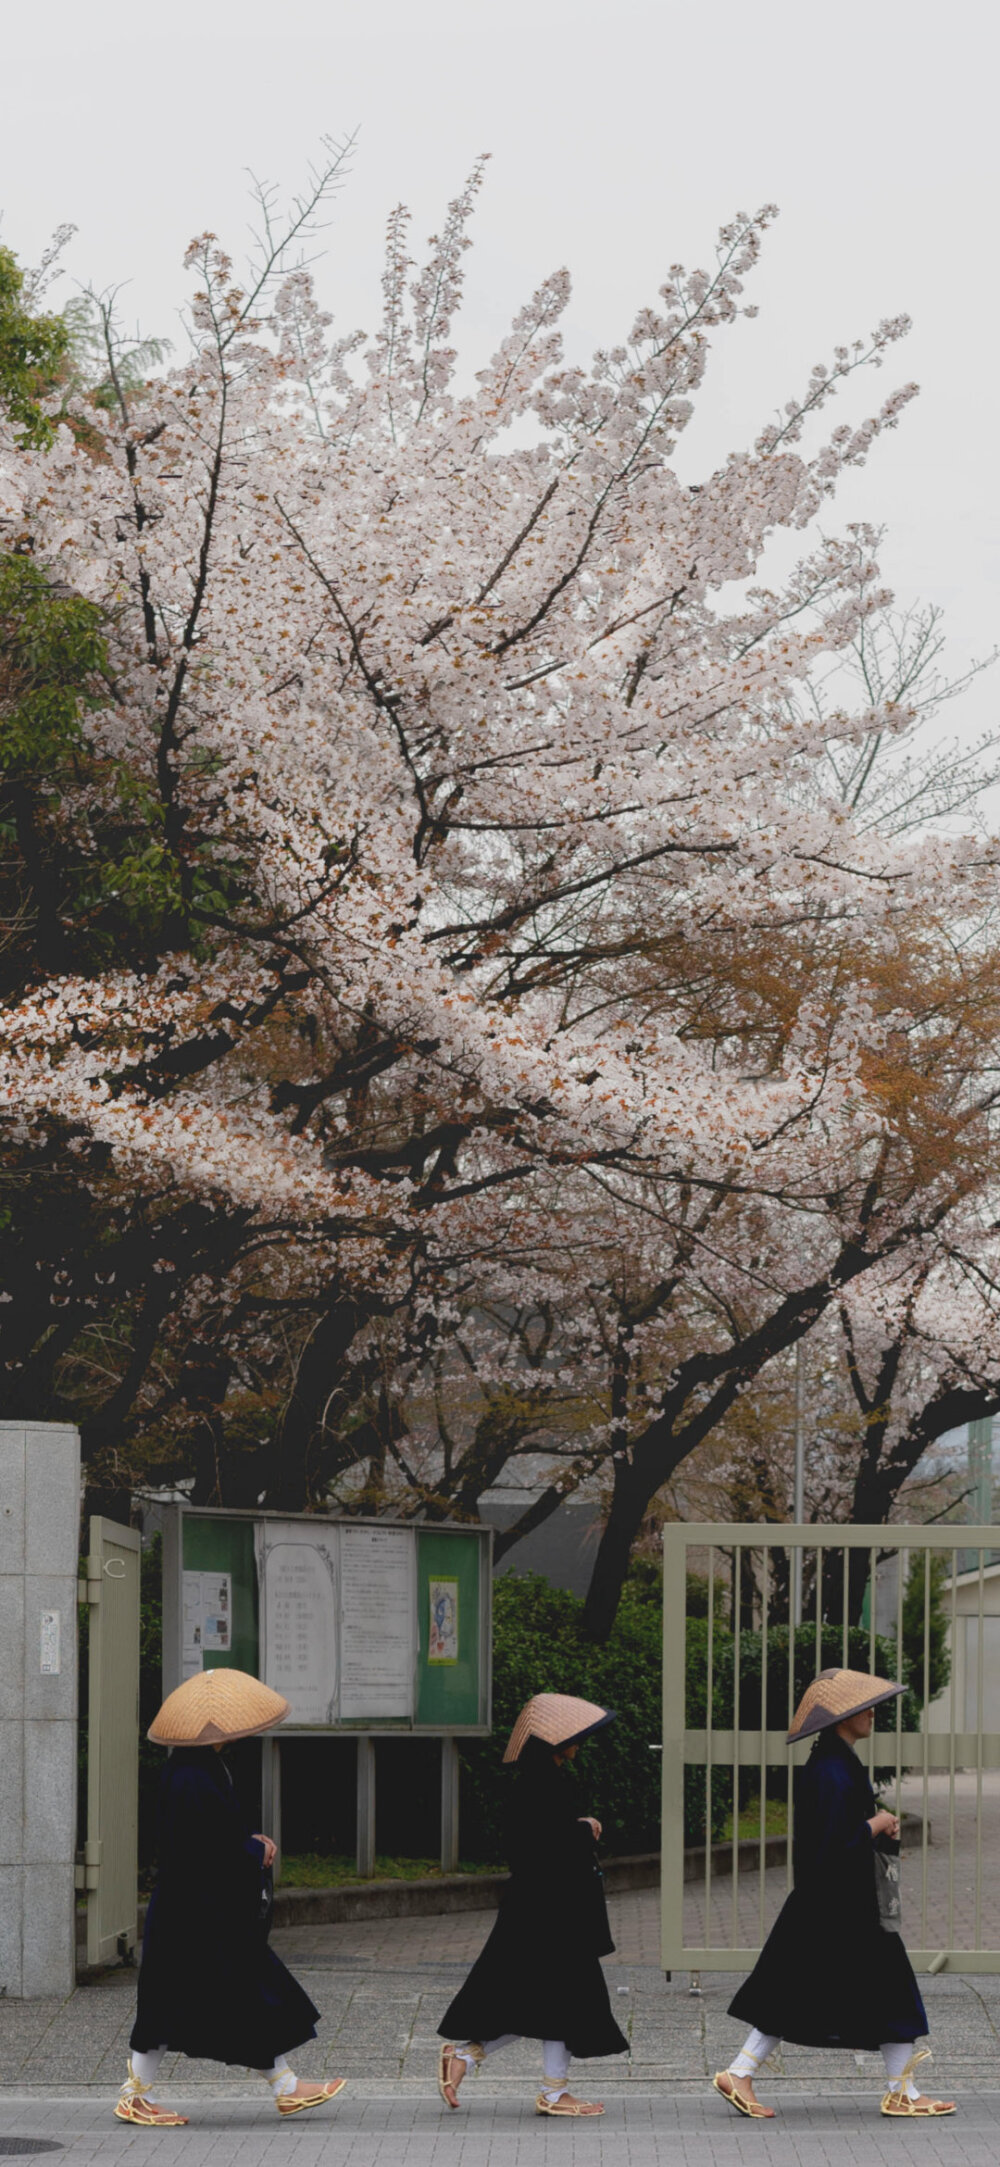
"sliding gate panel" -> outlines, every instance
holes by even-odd
[[[138,1532],[99,1516],[90,1519],[90,1553],[81,1595],[90,1603],[87,1822],[82,1881],[87,1893],[87,1965],[98,1966],[129,1957],[137,1942],[137,1862],[141,1542]]]
[[[752,1964],[792,1883],[793,1778],[813,1741],[789,1749],[785,1735],[803,1690],[821,1668],[845,1667],[907,1680],[906,1694],[876,1709],[876,1731],[859,1748],[882,1802],[903,1814],[903,1930],[917,1971],[1000,1972],[1000,1528],[679,1523],[664,1528],[662,1959],[665,1970],[745,1970]]]

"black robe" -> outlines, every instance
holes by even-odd
[[[851,1747],[832,1728],[821,1731],[797,1780],[793,1842],[794,1885],[753,1970],[730,2004],[729,2012],[765,2032],[798,2044],[872,2050],[887,2042],[911,2042],[928,2031],[926,2013],[901,1936],[880,1927],[872,1839],[867,1823],[877,1808],[867,1773]]]
[[[263,1846],[252,1834],[237,1800],[227,1768],[212,1748],[174,1749],[162,1775],[159,1802],[158,1878],[147,1912],[132,2048],[142,2053],[163,2045],[190,2056],[270,2070],[277,2056],[315,2036],[317,2009],[267,1944],[262,1899]]]
[[[496,1924],[481,1954],[438,2028],[446,2039],[481,2041],[507,2034],[564,2040],[573,2056],[594,2057],[627,2051],[627,2042],[614,2019],[599,1958],[613,1950],[596,1847],[589,1827],[579,1818],[581,1809],[568,1768],[557,1765],[550,1750],[534,1750],[534,1741],[516,1775],[508,1826],[510,1880],[503,1890]]]

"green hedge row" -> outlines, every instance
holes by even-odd
[[[578,1766],[582,1786],[605,1827],[601,1846],[608,1857],[659,1848],[660,1754],[649,1749],[660,1744],[662,1728],[662,1596],[658,1573],[629,1579],[609,1642],[598,1648],[582,1637],[582,1602],[535,1575],[503,1575],[494,1585],[494,1736],[463,1745],[462,1842],[466,1856],[498,1863],[503,1860],[503,1817],[511,1776],[502,1764],[504,1747],[519,1709],[534,1692],[566,1691],[617,1709],[618,1721],[584,1748]],[[814,1622],[795,1631],[792,1702],[794,1707],[819,1667],[839,1667],[845,1659],[842,1626],[823,1627],[818,1661]],[[705,1728],[708,1693],[708,1627],[706,1619],[688,1616],[686,1640],[686,1727]],[[737,1670],[734,1637],[725,1625],[715,1621],[712,1648],[712,1723],[717,1731],[733,1728]],[[768,1728],[785,1730],[788,1719],[789,1627],[773,1626],[767,1634],[766,1718]],[[739,1635],[739,1701],[741,1730],[759,1729],[763,1694],[762,1636],[747,1629]],[[685,1771],[685,1844],[702,1844],[706,1834],[706,1782],[695,1768]],[[711,1835],[718,1840],[733,1809],[732,1773],[719,1769],[711,1782]],[[866,1627],[847,1633],[847,1666],[864,1671],[871,1668],[871,1640]],[[891,1678],[897,1674],[894,1641],[876,1637],[874,1666]],[[902,1727],[920,1729],[920,1702],[909,1688],[902,1701]],[[741,1772],[740,1805],[760,1789],[756,1769]],[[787,1763],[768,1772],[767,1789],[783,1796],[787,1779]],[[896,1703],[877,1710],[877,1730],[895,1730]],[[887,1779],[892,1765],[888,1755],[880,1773]]]
[[[584,1749],[579,1765],[580,1780],[604,1828],[602,1848],[611,1857],[659,1848],[660,1788],[662,1723],[662,1585],[659,1569],[640,1563],[629,1577],[609,1642],[596,1648],[582,1634],[583,1604],[536,1575],[502,1575],[494,1584],[494,1735],[462,1746],[462,1847],[464,1856],[482,1863],[503,1863],[503,1817],[512,1774],[501,1765],[504,1748],[518,1711],[535,1691],[569,1691],[618,1710],[618,1720]],[[157,1537],[142,1557],[140,1811],[140,1861],[148,1874],[154,1839],[155,1795],[163,1755],[144,1738],[160,1698],[160,1541]],[[706,1618],[688,1614],[686,1644],[686,1726],[701,1729],[706,1721],[708,1630]],[[732,1729],[737,1655],[729,1627],[717,1615],[713,1629],[712,1721],[715,1729]],[[844,1643],[840,1626],[824,1628],[818,1666],[814,1623],[796,1630],[793,1697],[794,1706],[818,1667],[841,1664]],[[774,1625],[767,1639],[767,1725],[782,1730],[787,1723],[789,1629]],[[759,1634],[746,1630],[740,1634],[740,1723],[744,1731],[759,1728],[762,1697],[762,1652]],[[685,1843],[692,1846],[706,1841],[706,1785],[703,1773],[691,1768],[685,1774]],[[733,1805],[731,1773],[720,1769],[711,1785],[711,1835],[720,1837]],[[849,1632],[847,1658],[852,1668],[870,1669],[870,1642],[867,1628]],[[877,1638],[874,1663],[889,1676],[897,1675],[895,1643]],[[910,1650],[904,1622],[904,1667],[923,1676],[922,1607],[918,1648]],[[920,1700],[908,1690],[901,1709],[904,1728],[920,1729]],[[755,1770],[742,1772],[739,1803],[755,1795],[759,1783]],[[768,1773],[768,1789],[783,1796],[787,1764]],[[895,1703],[878,1711],[879,1730],[895,1728]],[[936,1661],[931,1692],[947,1679],[947,1657]],[[699,1605],[700,1583],[689,1588],[689,1611]],[[81,1795],[84,1789],[85,1751],[81,1726]]]
[[[649,1750],[660,1743],[662,1603],[658,1584],[629,1581],[608,1643],[600,1648],[582,1638],[583,1602],[536,1575],[506,1575],[494,1582],[493,1687],[493,1736],[463,1744],[462,1849],[467,1857],[503,1863],[503,1818],[512,1776],[502,1763],[504,1749],[520,1707],[537,1691],[573,1693],[618,1711],[618,1720],[583,1749],[578,1765],[581,1785],[603,1825],[602,1849],[609,1857],[659,1848],[660,1754]]]

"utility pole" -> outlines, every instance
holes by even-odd
[[[993,1418],[988,1417],[970,1421],[967,1427],[967,1461],[969,1484],[967,1519],[969,1524],[988,1525],[992,1524],[993,1461],[992,1454]],[[963,1569],[974,1569],[980,1564],[980,1552],[969,1549],[964,1552]],[[988,1554],[983,1556],[983,1564],[989,1562]]]
[[[805,1395],[805,1371],[803,1341],[798,1339],[795,1349],[794,1427],[793,1524],[801,1526],[804,1516]],[[796,1628],[802,1623],[802,1550],[796,1546],[791,1558],[792,1622]]]
[[[992,1417],[971,1421],[968,1425],[968,1464],[970,1484],[968,1519],[971,1524],[990,1525],[992,1521],[992,1494],[993,1480],[992,1457]]]

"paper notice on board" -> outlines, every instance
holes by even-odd
[[[413,1715],[415,1662],[415,1593],[416,1547],[412,1530],[345,1526],[341,1527],[341,1669],[340,1714],[343,1720],[407,1718]]]
[[[429,1603],[428,1664],[446,1665],[457,1664],[459,1657],[459,1583],[457,1578],[431,1578],[429,1584]]]
[[[214,1657],[232,1650],[232,1576],[228,1573],[185,1571],[182,1576],[182,1675],[185,1679],[201,1670],[208,1655],[210,1668]]]
[[[293,1522],[269,1522],[257,1528],[256,1539],[260,1595],[262,1674],[265,1682],[290,1702],[289,1725],[333,1724],[336,1719],[337,1663],[337,1567],[335,1530],[325,1540],[316,1527]]]

